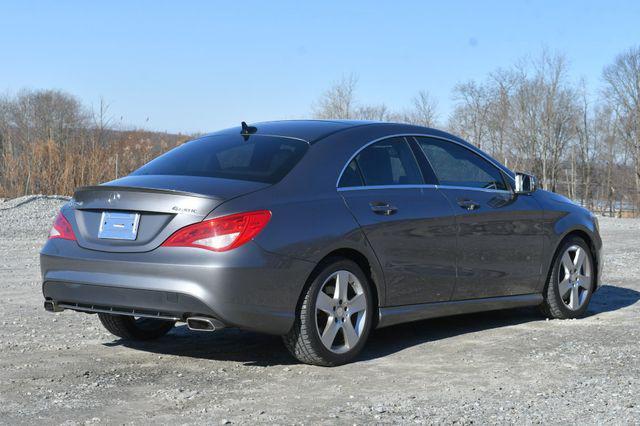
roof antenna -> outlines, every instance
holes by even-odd
[[[252,134],[256,132],[257,132],[257,127],[253,126],[249,126],[246,122],[242,121],[241,124],[242,128],[241,133],[245,139],[245,141],[249,139],[247,138]]]

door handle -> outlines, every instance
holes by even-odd
[[[371,210],[376,214],[388,216],[394,214],[398,211],[398,208],[386,202],[371,202],[370,205]]]
[[[470,211],[476,210],[480,208],[480,204],[472,200],[466,199],[460,199],[459,201],[458,199],[458,204],[460,207]]]

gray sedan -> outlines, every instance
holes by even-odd
[[[96,313],[107,330],[123,339],[152,339],[166,334],[178,322],[185,322],[191,330],[210,331],[233,327],[280,335],[293,355],[304,363],[332,366],[349,362],[359,354],[373,328],[441,316],[535,305],[549,318],[581,317],[599,284],[602,261],[598,221],[590,212],[559,195],[539,189],[533,176],[515,173],[465,141],[438,130],[402,124],[364,122],[303,120],[256,123],[214,133],[178,146],[125,177],[97,186],[79,188],[60,212],[40,256],[46,309],[53,312],[65,310]]]

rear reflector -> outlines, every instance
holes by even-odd
[[[254,238],[266,225],[270,219],[272,213],[267,210],[229,215],[201,222],[187,226],[177,231],[164,242],[162,246],[183,247],[196,247],[218,252],[229,251],[242,245]]]
[[[54,222],[49,235],[49,239],[63,239],[76,241],[76,237],[74,233],[71,225],[62,213],[60,210]]]

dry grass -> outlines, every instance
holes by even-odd
[[[52,140],[36,141],[25,146],[18,152],[5,152],[2,156],[2,173],[0,177],[0,197],[14,197],[34,193],[71,195],[76,187],[106,182],[130,173],[156,156],[183,142],[187,138],[168,135],[158,141],[158,134],[138,131],[118,133],[110,142],[98,144],[94,143],[59,144]]]

